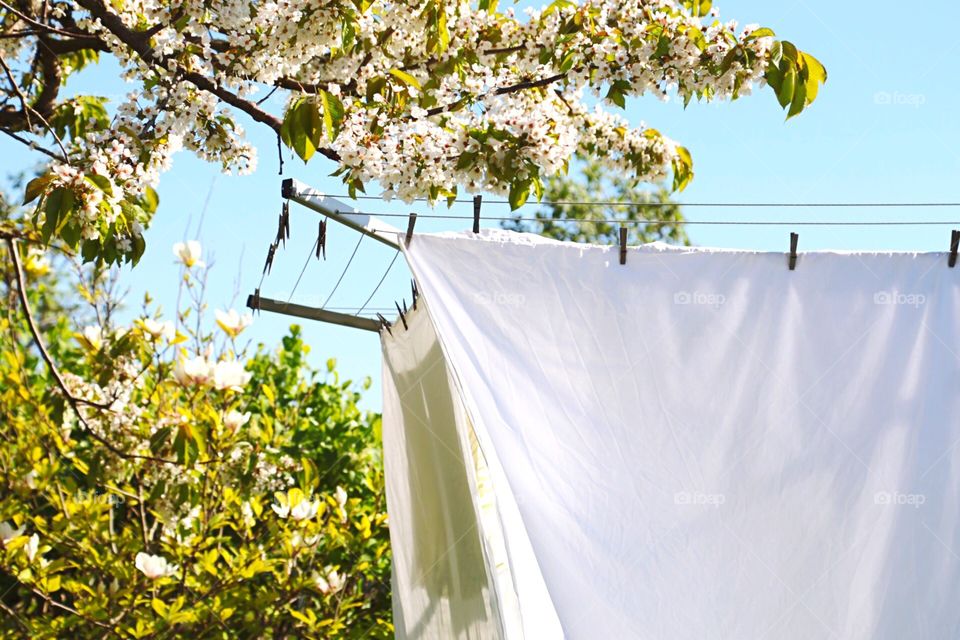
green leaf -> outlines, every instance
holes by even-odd
[[[765,28],[760,28],[750,33],[745,39],[745,41],[749,41],[764,37],[775,37],[775,34],[773,30],[763,27]]]
[[[156,212],[159,204],[159,197],[157,193],[153,188],[148,186],[146,189],[144,194],[141,199],[141,206],[146,212],[152,214]]]
[[[320,93],[322,103],[324,128],[328,138],[331,142],[335,140],[341,128],[344,116],[344,108],[340,99],[336,96],[325,90]]]
[[[787,119],[789,119],[802,112],[802,111],[806,105],[806,84],[802,83],[798,83],[795,88],[794,95],[788,112]]]
[[[678,192],[683,191],[694,177],[692,157],[688,149],[682,146],[676,146],[677,156],[672,162],[673,172],[673,190]]]
[[[531,179],[529,179],[513,182],[510,187],[508,198],[511,210],[515,210],[525,204],[528,198],[531,184]]]
[[[443,2],[443,0],[437,0],[436,4],[437,20],[437,28],[439,40],[439,50],[442,52],[448,48],[450,40],[450,35],[448,30],[446,14]]]
[[[74,195],[72,191],[63,187],[57,187],[46,197],[44,209],[45,215],[45,220],[41,230],[41,235],[45,243],[48,243],[51,238],[65,221],[72,210],[75,202]]]
[[[49,184],[53,179],[53,174],[47,173],[31,180],[26,186],[23,204],[26,204],[32,201],[41,195]]]
[[[804,52],[801,52],[801,59],[803,60],[805,73],[806,77],[805,81],[806,103],[808,105],[814,102],[818,94],[819,86],[827,81],[827,72],[824,66],[814,57]]]
[[[778,99],[781,106],[785,108],[792,103],[795,92],[797,82],[797,73],[795,69],[791,67],[783,75],[782,83],[778,93]]]
[[[417,79],[408,73],[398,69],[391,69],[389,73],[407,85],[412,86],[419,90],[421,85]]]

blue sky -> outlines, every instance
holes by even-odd
[[[831,74],[814,107],[787,123],[770,89],[734,103],[682,105],[643,98],[627,102],[627,115],[633,124],[644,122],[689,147],[695,160],[696,179],[677,200],[689,202],[915,202],[960,201],[957,185],[960,172],[960,124],[955,116],[958,92],[948,69],[960,50],[951,21],[929,12],[912,18],[906,4],[885,0],[868,5],[808,0],[790,1],[729,0],[719,3],[722,18],[767,26],[821,59]],[[147,252],[137,269],[125,270],[123,279],[130,289],[130,314],[135,312],[146,289],[172,315],[178,280],[170,245],[184,238],[200,239],[214,267],[210,275],[209,300],[212,308],[242,308],[247,295],[256,287],[281,205],[275,139],[261,127],[248,123],[250,137],[260,149],[259,169],[253,176],[231,177],[183,152],[160,182],[161,209],[147,234]],[[292,321],[302,325],[316,366],[335,356],[344,379],[374,378],[363,405],[379,410],[380,350],[375,334],[263,313],[248,331],[253,340],[275,345]],[[799,227],[801,249],[946,250],[950,226],[915,227]],[[692,209],[685,213],[692,220],[960,220],[958,209]],[[262,287],[263,295],[286,300],[316,236],[317,214],[292,205],[292,241],[278,252],[275,268]],[[327,296],[357,242],[357,233],[330,225],[327,262],[311,260],[292,301],[317,307]],[[356,308],[368,297],[393,256],[391,250],[365,240],[330,306]],[[785,251],[791,227],[691,226],[688,233],[697,245]],[[297,160],[285,162],[285,173],[331,194],[345,193],[335,178],[326,177],[335,167],[318,156],[307,167]],[[118,96],[129,91],[110,64],[79,79],[75,90]],[[399,259],[370,306],[387,307],[409,294],[409,272]],[[36,159],[5,137],[0,143],[4,173],[30,168]],[[428,213],[427,207],[365,200],[360,206],[367,212]],[[459,229],[459,223],[420,220],[417,231]],[[488,204],[484,213],[506,215],[507,208]],[[469,214],[470,204],[456,206],[454,213]],[[199,230],[200,213],[209,194],[209,204]]]

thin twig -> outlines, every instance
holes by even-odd
[[[76,414],[88,433],[97,441],[119,457],[126,459],[139,459],[175,465],[180,465],[175,461],[153,456],[129,453],[121,450],[96,432],[87,421],[81,409],[81,404],[102,410],[110,410],[110,404],[99,403],[75,396],[70,392],[52,357],[48,351],[34,320],[26,293],[26,286],[21,263],[15,241],[8,237],[6,241],[13,264],[18,287],[18,295],[30,332],[43,360],[47,365],[59,389]]]
[[[53,159],[66,163],[68,162],[67,157],[56,154],[56,153],[41,146],[35,142],[22,137],[9,130],[4,128],[0,128],[0,131],[28,147],[34,150],[42,153]]]
[[[26,98],[15,79],[11,70],[4,60],[2,55],[0,55],[0,66],[4,71],[10,83],[12,89],[17,96],[21,103],[26,123],[28,129],[32,129],[32,124],[30,118],[30,107]]]

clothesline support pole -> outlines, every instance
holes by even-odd
[[[334,324],[379,333],[380,323],[374,319],[334,312],[322,309],[295,304],[262,297],[257,300],[253,294],[247,298],[247,306],[250,308]]]

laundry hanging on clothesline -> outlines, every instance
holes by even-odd
[[[621,265],[620,247],[577,245],[506,232],[417,234],[403,247],[421,297],[402,325],[381,333],[384,352],[384,449],[394,563],[395,622],[399,638],[872,638],[956,638],[960,633],[960,317],[960,272],[947,266],[947,253],[802,253],[791,271],[788,254],[670,247],[658,244],[629,248]]]

